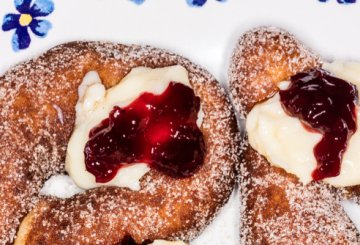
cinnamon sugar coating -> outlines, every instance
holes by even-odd
[[[246,134],[241,142],[242,156],[240,171],[241,219],[241,244],[360,244],[359,233],[341,206],[340,202],[343,197],[349,198],[359,203],[359,187],[337,189],[321,182],[313,182],[307,185],[300,183],[296,177],[279,168],[272,167],[267,160],[250,147]],[[261,27],[246,32],[240,39],[233,54],[229,74],[231,94],[237,111],[243,120],[255,104],[267,99],[278,91],[277,83],[288,79],[293,75],[321,65],[321,61],[317,56],[302,45],[294,36],[283,30],[272,27]]]
[[[236,167],[239,155],[239,136],[233,111],[225,91],[209,73],[181,56],[156,48],[95,42],[72,42],[54,48],[39,57],[16,66],[0,77],[0,98],[1,102],[0,129],[0,201],[0,244],[8,244],[12,243],[22,218],[32,209],[21,226],[18,240],[19,244],[116,244],[127,234],[139,243],[146,240],[165,239],[178,239],[187,241],[197,236],[212,219],[221,207],[228,199],[234,184]],[[116,84],[134,67],[143,66],[154,68],[179,64],[188,69],[190,82],[196,94],[200,97],[203,110],[205,114],[201,130],[204,134],[207,149],[204,164],[194,176],[183,179],[175,179],[152,170],[141,179],[141,191],[135,192],[125,188],[103,187],[90,190],[67,199],[59,199],[51,197],[39,197],[38,193],[45,180],[54,174],[63,172],[66,146],[74,125],[78,86],[87,72],[93,70],[98,72],[107,89]]]

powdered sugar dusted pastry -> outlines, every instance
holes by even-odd
[[[241,165],[240,191],[242,200],[241,240],[242,244],[354,244],[360,243],[358,232],[340,205],[340,200],[345,197],[358,202],[358,172],[359,163],[357,154],[351,153],[357,149],[358,125],[357,117],[359,110],[356,84],[360,80],[360,76],[349,78],[350,74],[355,74],[353,67],[347,63],[340,67],[343,72],[339,72],[336,65],[323,65],[319,58],[307,49],[288,32],[272,27],[262,27],[247,32],[241,37],[233,55],[230,70],[230,87],[236,110],[245,121],[247,133],[243,143],[243,159]],[[339,122],[346,130],[337,130],[332,122]]]
[[[238,133],[232,108],[224,90],[209,73],[180,56],[156,48],[94,42],[73,42],[53,48],[38,58],[28,61],[13,68],[0,78],[1,107],[0,206],[0,244],[7,244],[13,241],[21,220],[31,210],[22,223],[16,240],[17,244],[114,244],[128,240],[138,244],[161,240],[188,241],[194,238],[211,220],[219,209],[227,200],[233,187],[238,156]],[[68,171],[78,184],[89,190],[67,199],[44,197],[38,198],[39,191],[47,177],[64,170],[65,157]],[[125,170],[131,181],[116,181],[108,183]],[[78,169],[87,171],[91,173],[85,180],[78,176]],[[115,140],[120,154],[115,154],[108,143]],[[83,159],[82,165],[74,166],[71,162],[80,163],[75,159]],[[127,142],[114,137],[120,133]],[[67,147],[70,137],[75,146]],[[186,166],[176,164],[186,160]],[[83,141],[78,139],[78,135],[87,138]],[[132,130],[135,126],[144,131]],[[130,170],[132,165],[141,167]],[[148,89],[140,89],[154,83]],[[113,95],[120,100],[112,101]],[[180,156],[179,147],[184,154]],[[167,82],[160,85],[160,80]],[[156,76],[160,77],[156,84]]]

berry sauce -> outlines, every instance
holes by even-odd
[[[89,138],[84,150],[86,169],[95,176],[97,183],[106,183],[113,179],[121,167],[125,167],[132,163],[144,163],[172,177],[181,178],[193,175],[203,162],[205,149],[204,138],[196,123],[200,105],[200,98],[195,95],[192,89],[180,83],[171,82],[165,91],[160,96],[145,92],[129,105],[123,108],[115,106],[106,119],[90,131]]]
[[[306,129],[320,133],[324,136],[315,147],[313,152],[317,162],[317,166],[312,174],[312,178],[316,181],[321,180],[325,178],[338,176],[340,173],[341,163],[343,155],[346,150],[350,137],[357,131],[356,105],[358,101],[358,93],[355,86],[341,79],[332,76],[322,69],[314,69],[307,73],[300,73],[292,77],[290,85],[287,90],[280,90],[280,98],[282,106],[288,115],[299,118]]]

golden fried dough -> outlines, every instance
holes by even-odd
[[[241,215],[241,244],[360,244],[359,234],[340,204],[341,197],[345,195],[350,196],[359,196],[360,192],[356,191],[357,187],[345,189],[336,189],[320,182],[313,182],[307,185],[300,183],[297,178],[281,169],[274,167],[250,146],[245,134],[242,145],[242,158],[240,171]],[[307,49],[293,36],[287,32],[273,27],[260,27],[247,32],[240,38],[232,58],[230,70],[230,87],[235,107],[241,118],[245,119],[247,115],[254,105],[270,97],[278,91],[277,83],[288,79],[299,72],[302,72],[321,65],[320,59],[313,53]]]
[[[239,137],[233,110],[225,91],[209,73],[181,56],[155,48],[95,42],[72,42],[54,48],[39,57],[16,66],[0,77],[0,98],[2,106],[0,120],[1,139],[0,172],[0,244],[12,243],[21,220],[31,210],[21,226],[18,237],[17,244],[115,244],[130,236],[139,244],[147,240],[163,239],[172,240],[178,239],[187,241],[197,236],[212,219],[220,208],[228,199],[233,188],[235,177],[235,169],[238,162]],[[120,81],[134,67],[143,66],[155,68],[179,64],[188,69],[190,82],[196,94],[200,97],[203,110],[205,114],[201,130],[205,136],[206,150],[204,163],[197,173],[191,177],[182,179],[171,178],[153,169],[141,179],[141,191],[135,192],[125,188],[103,187],[90,190],[67,199],[61,199],[37,196],[45,180],[52,175],[63,171],[67,143],[73,128],[75,117],[75,105],[78,99],[77,89],[86,73],[93,70],[97,71],[106,87],[111,87]]]

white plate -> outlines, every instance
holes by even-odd
[[[147,44],[168,49],[183,55],[202,65],[212,73],[225,87],[227,83],[227,71],[230,55],[238,37],[245,31],[250,28],[262,25],[272,25],[282,27],[293,33],[301,40],[316,52],[329,59],[335,58],[360,61],[360,34],[358,30],[360,22],[360,3],[348,4],[340,4],[335,0],[330,0],[325,3],[314,0],[228,0],[224,2],[209,0],[201,7],[190,7],[185,0],[147,0],[139,6],[128,0],[52,0],[55,7],[53,12],[47,16],[40,18],[51,22],[52,26],[45,38],[40,38],[30,32],[31,42],[28,48],[17,52],[13,51],[12,43],[13,31],[0,31],[0,73],[5,72],[8,68],[21,61],[39,54],[56,45],[64,42],[76,40],[102,40],[126,43]],[[238,217],[239,204],[238,197],[235,193],[229,202],[214,222],[193,244],[217,245],[221,244],[232,245],[238,244]],[[0,5],[0,16],[4,16],[9,13],[18,13],[15,8],[13,0],[1,0]],[[67,188],[66,181],[58,181],[53,189],[61,187]],[[355,212],[352,205],[346,205],[353,215],[360,214]],[[45,3],[50,0],[33,0],[32,3]],[[16,3],[24,0],[15,0]],[[356,221],[360,221],[357,215]]]

